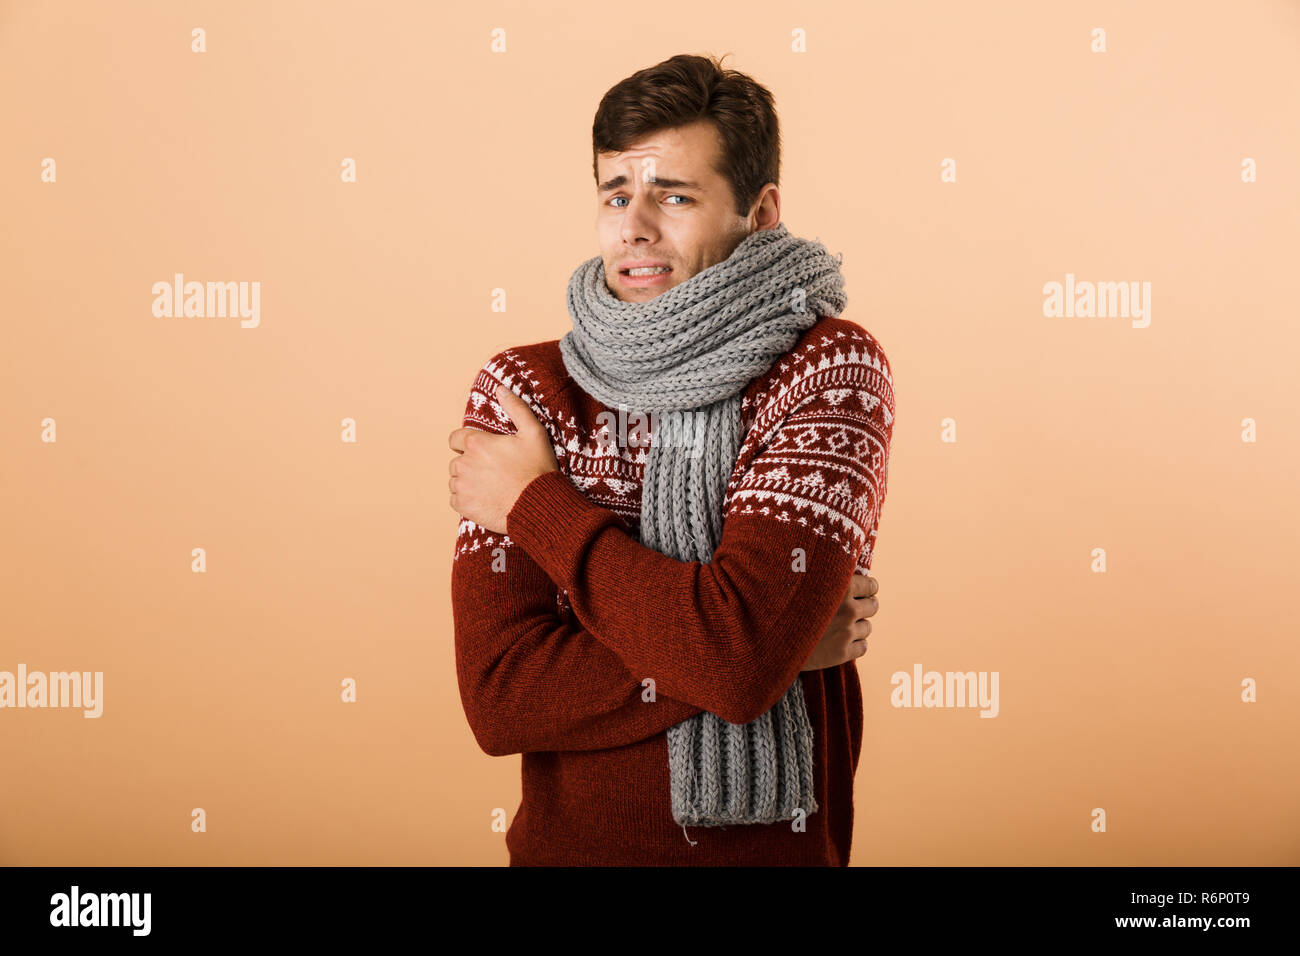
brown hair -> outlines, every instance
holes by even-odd
[[[740,71],[724,69],[715,57],[681,54],[630,75],[610,89],[600,101],[593,125],[593,172],[599,182],[596,153],[624,151],[648,134],[702,120],[712,121],[722,138],[722,168],[717,171],[730,181],[738,215],[746,215],[765,183],[779,184],[780,160],[780,133],[771,91]]]

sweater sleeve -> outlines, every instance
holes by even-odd
[[[666,697],[656,689],[654,700],[644,700],[642,682],[619,657],[560,609],[556,585],[528,554],[511,541],[462,517],[458,530],[451,582],[457,676],[462,703],[475,738],[486,754],[499,755],[537,751],[609,749],[647,739],[700,712],[700,708]],[[492,397],[498,382],[512,379],[496,357],[481,370],[472,389],[463,424],[503,434],[514,432]],[[525,395],[540,420],[546,422],[546,411]]]
[[[618,515],[589,501],[558,471],[539,476],[527,486],[507,516],[508,534],[565,590],[577,619],[637,675],[654,678],[660,692],[735,723],[749,723],[770,709],[795,681],[847,591],[851,574],[870,569],[873,542],[887,485],[887,467],[894,412],[892,381],[884,355],[863,350],[834,369],[835,375],[810,375],[811,389],[783,402],[791,409],[769,428],[756,421],[761,447],[726,498],[721,542],[708,563],[678,561],[635,541]]]

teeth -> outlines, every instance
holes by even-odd
[[[629,270],[628,274],[631,276],[637,276],[658,274],[670,271],[669,267],[637,267]]]

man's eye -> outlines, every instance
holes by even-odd
[[[688,204],[694,201],[692,198],[679,194],[674,194],[668,197],[670,199],[683,199],[684,203],[672,203],[676,205],[683,205]],[[610,203],[616,203],[620,200],[627,200],[627,197],[619,196],[611,197]],[[625,208],[621,206],[616,206],[616,208]]]

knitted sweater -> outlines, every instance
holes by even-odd
[[[505,837],[512,865],[848,865],[853,821],[853,780],[861,749],[863,712],[856,662],[800,673],[849,587],[851,574],[868,572],[886,486],[894,407],[891,370],[880,346],[866,330],[843,318],[821,317],[772,368],[749,384],[742,398],[742,447],[723,501],[723,538],[710,563],[676,561],[638,542],[640,498],[646,451],[618,437],[618,414],[582,391],[566,372],[556,339],[502,351],[485,363],[471,386],[464,425],[506,435],[516,430],[492,394],[501,382],[521,394],[551,436],[559,470],[534,478],[511,508],[504,536],[461,518],[451,580],[458,684],[464,709],[478,745],[489,755],[522,754],[522,802]],[[815,811],[802,821],[683,829],[672,818],[666,729],[705,709],[735,724],[751,721],[773,707],[797,677],[802,683],[814,736]],[[624,411],[625,431],[636,434],[638,418]]]

